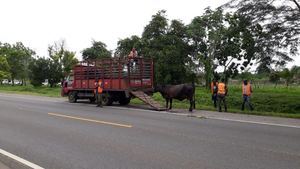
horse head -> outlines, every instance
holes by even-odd
[[[165,85],[157,84],[159,85],[155,85],[154,90],[155,94],[157,92],[163,92],[165,88]]]

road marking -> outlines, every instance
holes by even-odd
[[[257,124],[273,126],[283,127],[296,128],[300,128],[300,126],[295,125],[281,124],[264,122],[260,122],[244,120],[239,120],[227,118],[210,117],[198,115],[194,115],[196,118],[207,119],[221,120],[226,121],[240,122],[244,123]],[[180,116],[186,116],[191,117],[191,115],[186,113],[175,113],[164,111],[146,110],[141,109],[137,108],[124,108],[120,107],[112,106],[112,108],[123,110],[131,110],[147,112],[152,112],[158,114],[168,114]],[[193,114],[192,112],[192,116],[193,118]]]
[[[53,113],[48,113],[48,115],[50,115],[60,117],[68,118],[78,120],[91,122],[110,125],[121,127],[130,128],[134,127],[131,125],[129,125],[117,123],[104,121],[98,120],[89,119],[80,117],[72,116],[65,115],[61,114]]]
[[[283,127],[296,128],[300,129],[300,126],[294,125],[279,124],[273,123],[263,122],[259,122],[244,120],[239,120],[226,118],[210,117],[206,117],[209,119],[221,120],[226,121],[231,121],[245,123],[257,124],[266,125],[274,126]]]
[[[246,120],[239,120],[227,118],[209,117],[199,116],[195,116],[198,118],[203,118],[219,120],[227,121],[240,122],[245,123],[258,124],[274,126],[282,127],[299,128],[300,128],[300,126],[298,125],[279,124],[275,123],[250,121]],[[189,114],[183,113],[179,113],[163,111],[148,110],[144,110],[139,108],[126,108],[128,107],[122,108],[124,107],[111,106],[110,108],[118,109],[123,110],[131,110],[147,112],[153,112],[159,114],[168,114],[182,116],[189,116]],[[17,94],[8,94],[0,93],[0,96],[8,96],[14,98],[24,98],[29,99],[26,97],[16,97]],[[46,101],[47,102],[52,100],[31,99],[33,100],[44,101]],[[94,122],[98,120],[94,120],[88,119],[84,121],[89,121]],[[109,122],[105,122],[102,124],[111,123]],[[58,101],[51,101],[54,102],[62,102],[57,100]],[[102,121],[100,121],[96,123],[102,123]],[[129,125],[124,125],[127,126],[131,126]],[[113,124],[115,124],[114,122]],[[123,125],[122,123],[121,125]]]
[[[4,150],[0,149],[0,154],[4,154],[3,155],[8,157],[21,163],[31,168],[36,169],[45,169],[41,167],[22,158],[12,154]]]

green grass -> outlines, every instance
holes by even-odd
[[[229,112],[236,113],[249,114],[270,116],[274,116],[296,118],[300,118],[300,87],[292,87],[288,88],[284,87],[279,87],[275,88],[272,86],[261,88],[253,88],[254,92],[251,98],[251,101],[255,108],[255,111],[249,111],[246,105],[245,111],[241,111],[242,97],[241,86],[229,86],[229,90],[228,95],[226,99]],[[211,95],[210,91],[202,87],[197,87],[196,92],[196,109],[206,110],[210,110],[217,111],[214,107],[211,99]],[[181,101],[173,100],[173,108],[180,108],[189,109],[189,101]],[[163,105],[165,105],[165,100],[160,96],[161,95],[157,93],[152,97]],[[131,102],[132,103],[140,104],[142,102],[134,98]]]
[[[300,118],[300,88],[299,86],[287,88],[285,87],[279,87],[275,88],[272,86],[266,86],[262,88],[254,88],[254,92],[251,101],[255,107],[255,111],[251,111],[247,110],[243,111],[240,110],[242,101],[241,88],[240,86],[229,86],[229,90],[227,98],[228,111],[234,113],[252,114],[257,115],[276,116],[283,117]],[[60,97],[60,88],[38,87],[38,88],[31,86],[14,86],[0,85],[0,92],[12,93],[25,94],[45,96],[54,97]],[[211,99],[211,95],[210,91],[202,87],[197,87],[196,92],[196,109],[207,110],[216,110],[213,106]],[[189,101],[181,101],[173,100],[173,107],[176,108],[189,109]],[[159,102],[163,105],[165,105],[165,101],[158,92],[153,95],[154,99]],[[141,100],[136,99],[132,99],[131,104],[143,104]]]
[[[41,87],[34,87],[30,85],[24,86],[16,86],[4,85],[0,85],[0,92],[11,93],[20,94],[37,95],[41,96],[56,97],[60,97],[60,88],[56,87],[57,88]]]

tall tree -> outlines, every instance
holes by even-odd
[[[0,44],[1,45],[0,48],[1,48],[0,53],[1,54],[6,57],[8,63],[10,67],[10,72],[12,83],[12,85],[14,85],[14,81],[15,79],[19,79],[25,82],[28,77],[28,67],[29,63],[32,58],[33,55],[35,55],[35,52],[29,48],[24,46],[22,42],[18,42],[15,44],[11,45],[6,43],[4,44]]]
[[[214,11],[209,8],[208,7],[202,16],[196,16],[188,26],[188,35],[190,39],[190,43],[192,48],[192,55],[199,67],[204,67],[204,73],[206,81],[206,86],[209,87],[210,82],[216,67],[214,63],[214,58],[217,51],[220,46],[221,36],[224,28],[223,21],[223,14],[222,10],[218,10]]]
[[[166,17],[166,11],[162,10],[152,16],[152,20],[146,26],[142,35],[142,40],[143,48],[142,53],[146,57],[150,57],[154,59],[155,63],[155,83],[174,84],[183,83],[188,80],[192,80],[189,75],[191,75],[190,66],[189,49],[186,32],[186,26],[180,21],[176,20],[172,20],[170,25],[168,24],[168,20]]]
[[[255,52],[255,43],[253,43],[253,36],[251,33],[252,29],[246,19],[239,15],[235,14],[233,15],[228,13],[224,14],[221,8],[214,11],[209,8],[208,7],[202,16],[195,17],[188,26],[188,33],[193,51],[192,55],[198,62],[200,66],[204,67],[206,86],[208,87],[216,69],[223,69],[223,76],[227,79],[228,77],[237,75],[239,68],[243,70],[248,66],[251,65],[251,60],[255,59],[254,50]]]
[[[74,65],[75,65],[79,62],[78,60],[75,56],[75,52],[70,51],[66,50],[65,49],[64,54],[61,61],[63,68],[63,74],[66,75],[70,73]]]
[[[75,56],[75,52],[70,51],[66,49],[65,40],[57,42],[56,41],[53,45],[49,45],[48,50],[49,57],[50,57],[48,81],[49,81],[50,87],[52,87],[59,83],[65,75],[69,74],[75,64],[79,63],[78,62],[77,58]]]
[[[58,61],[54,60],[49,60],[49,68],[48,77],[47,75],[48,82],[50,85],[50,87],[54,87],[58,84],[57,83],[61,82],[61,80],[62,80],[64,76],[63,77],[63,72],[61,64]]]
[[[252,26],[257,28],[258,33],[255,39],[256,46],[260,48],[256,52],[258,56],[257,58],[261,66],[267,66],[268,64],[279,65],[285,65],[287,62],[292,61],[292,56],[298,55],[300,40],[300,13],[299,2],[296,0],[274,0],[270,1],[262,0],[232,0],[223,6],[223,8],[232,9],[238,14],[250,21]]]
[[[288,87],[292,81],[293,80],[294,72],[293,72],[287,68],[284,68],[282,72],[280,72],[280,77],[282,77],[285,81],[286,87]]]
[[[50,65],[49,67],[50,61],[50,60],[45,58],[41,57],[42,58],[32,59],[29,65],[30,75],[31,84],[34,86],[41,86],[43,82],[47,79],[48,79],[49,74],[50,70]]]
[[[106,49],[106,44],[100,41],[97,41],[93,40],[92,43],[92,47],[84,49],[82,52],[83,60],[90,60],[102,58],[109,58],[111,57],[111,53],[110,51]]]
[[[165,83],[179,84],[188,81],[193,81],[192,77],[192,73],[190,67],[191,63],[192,63],[189,57],[189,47],[187,42],[187,38],[186,27],[181,21],[177,20],[172,20],[170,25],[168,28],[167,33],[164,38],[163,56],[159,60],[160,63],[158,68],[162,71],[160,73],[158,76],[159,79],[163,79]]]
[[[156,13],[156,14],[152,16],[152,20],[150,21],[148,25],[146,25],[142,34],[142,43],[146,46],[143,48],[143,52],[145,55],[145,57],[150,57],[155,59],[155,60],[163,56],[162,50],[164,46],[164,36],[166,35],[168,27],[168,20],[166,17],[166,12],[165,10],[161,10]],[[157,61],[156,64],[158,63]]]
[[[280,73],[276,71],[275,71],[269,74],[269,81],[273,83],[275,83],[274,89],[275,88],[276,88],[277,85],[280,80]]]
[[[295,82],[299,84],[300,80],[300,66],[293,66],[291,69],[292,74],[293,72],[294,77],[293,78]]]
[[[0,83],[2,83],[2,80],[5,79],[9,79],[10,77],[10,72],[9,74],[10,69],[9,65],[7,61],[6,57],[0,55]]]

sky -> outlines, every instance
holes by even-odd
[[[0,0],[0,14],[1,18],[0,27],[0,42],[14,43],[20,41],[25,45],[36,51],[37,55],[42,56],[47,56],[47,50],[48,46],[53,44],[58,41],[65,40],[67,49],[76,52],[76,57],[81,59],[81,51],[86,48],[91,46],[91,41],[94,40],[104,42],[109,50],[114,50],[117,46],[118,40],[135,35],[141,36],[143,29],[150,21],[152,15],[156,14],[158,10],[166,9],[168,20],[177,19],[182,20],[185,24],[189,24],[192,19],[196,16],[200,16],[206,7],[215,8],[227,2],[228,0],[133,0],[41,0]],[[298,56],[295,62],[289,65],[300,64],[300,56]]]

